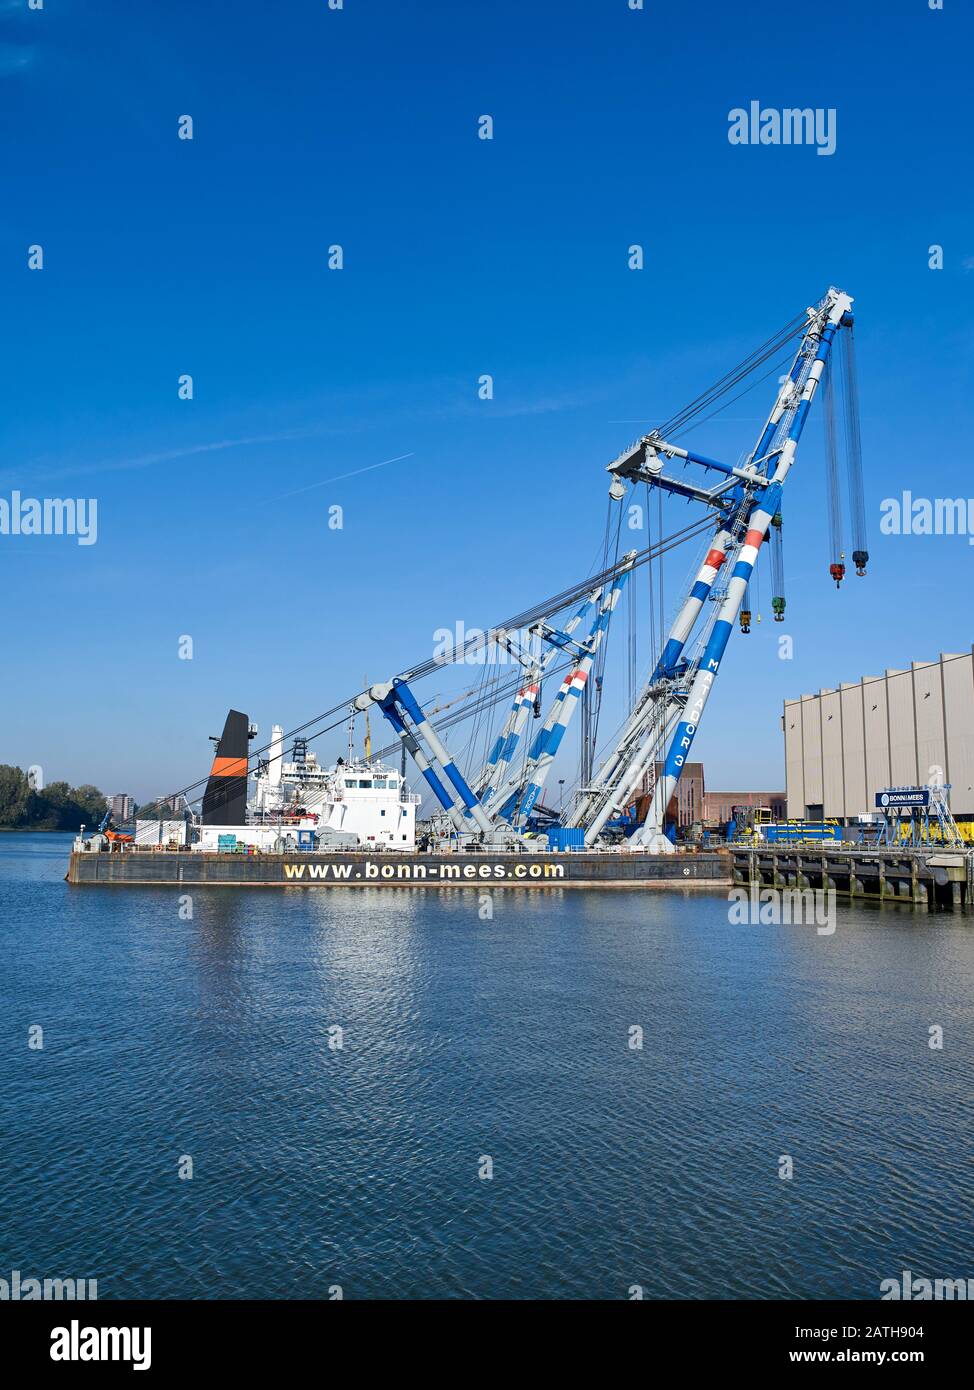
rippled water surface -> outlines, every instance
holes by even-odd
[[[841,909],[835,936],[820,937],[811,926],[732,926],[724,894],[510,889],[493,894],[493,920],[483,920],[476,889],[194,890],[192,920],[181,920],[172,889],[70,888],[63,882],[69,836],[0,834],[0,1272],[97,1278],[100,1297],[322,1297],[339,1284],[347,1297],[624,1297],[635,1283],[650,1297],[877,1297],[879,1282],[906,1269],[928,1277],[974,1277],[972,1130],[974,1053],[974,919],[879,908]],[[29,1026],[44,1027],[43,1051],[27,1048]],[[927,1046],[932,1024],[944,1027],[943,1051]],[[193,1158],[193,1180],[178,1179],[181,1155]],[[783,1154],[795,1161],[792,1181],[777,1176]],[[630,1026],[644,1029],[643,1050],[628,1047]],[[493,1159],[493,1180],[477,1177],[483,1155]],[[328,1047],[333,1025],[345,1030],[342,1050]]]

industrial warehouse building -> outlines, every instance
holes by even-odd
[[[921,786],[937,781],[951,784],[950,805],[955,818],[974,819],[974,656],[970,653],[942,655],[934,662],[913,662],[909,670],[887,670],[883,676],[869,676],[784,703],[783,728],[785,739],[787,811],[789,818],[850,818],[876,812],[876,793],[892,786]]]

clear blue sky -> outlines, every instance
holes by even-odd
[[[6,657],[0,700],[0,760],[146,797],[200,776],[228,705],[289,727],[375,679],[429,655],[436,627],[493,622],[587,573],[602,531],[607,461],[636,434],[668,416],[833,283],[855,295],[872,565],[868,579],[829,584],[820,441],[811,433],[785,497],[791,663],[777,660],[770,612],[750,639],[735,638],[696,747],[712,787],[782,786],[781,699],[969,645],[972,550],[965,538],[879,537],[879,500],[906,487],[929,496],[974,494],[970,465],[974,227],[972,217],[969,7],[956,0],[931,13],[925,0],[785,7],[768,0],[651,1],[638,13],[623,0],[500,0],[484,5],[307,0],[284,4],[47,1],[40,13],[12,0],[0,6],[0,90],[6,130],[0,238],[4,317],[1,493],[98,498],[99,542],[0,536],[0,612]],[[727,112],[750,103],[837,109],[837,151],[729,145]],[[770,384],[692,437],[702,450],[737,459],[770,402]],[[646,270],[627,270],[629,244],[646,246]],[[27,247],[44,245],[44,271],[27,270]],[[326,269],[330,244],[344,246],[345,270]],[[480,374],[495,377],[495,400],[477,400]],[[194,376],[194,401],[176,398],[180,373]],[[945,269],[928,270],[929,244],[943,244]],[[193,142],[176,139],[180,115],[194,117]],[[477,139],[477,118],[494,117],[494,141]],[[331,504],[345,507],[344,531],[327,528]],[[177,659],[180,634],[194,637],[194,660]],[[693,559],[684,552],[672,571],[674,587]]]

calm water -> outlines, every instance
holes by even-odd
[[[195,890],[193,921],[181,921],[172,890],[68,888],[62,881],[70,836],[0,834],[0,1272],[98,1278],[100,1297],[320,1297],[338,1283],[348,1297],[624,1297],[635,1282],[651,1297],[867,1297],[904,1268],[928,1277],[974,1277],[972,1129],[974,1054],[974,921],[886,909],[842,911],[834,938],[805,927],[730,926],[724,895],[512,890],[495,893],[493,921],[480,921],[476,892],[406,890]],[[927,1047],[929,1025],[944,1025],[944,1050]],[[44,1051],[27,1049],[28,1027],[43,1026]],[[793,1181],[777,1177],[780,1154],[794,1157]],[[626,1046],[631,1024],[644,1027],[643,1051]],[[194,1179],[178,1180],[180,1155],[193,1157]],[[344,1049],[329,1050],[329,1026],[344,1028]],[[480,1155],[492,1156],[494,1180],[478,1179]]]

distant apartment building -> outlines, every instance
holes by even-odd
[[[113,820],[117,823],[127,823],[132,817],[134,804],[131,797],[127,794],[116,794],[108,798],[108,804],[111,810]]]
[[[954,817],[974,818],[974,649],[961,654],[941,654],[936,661],[913,662],[907,670],[891,669],[880,676],[870,676],[784,702],[782,722],[785,744],[787,807],[789,817],[819,819],[824,816],[845,819],[876,812],[876,793],[892,786],[922,786],[938,780],[951,785],[950,804]]]

